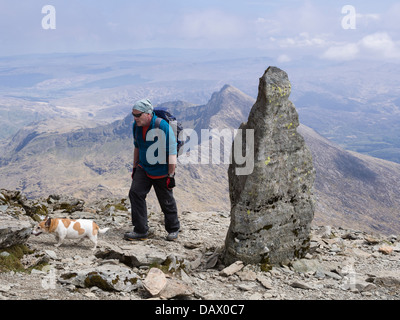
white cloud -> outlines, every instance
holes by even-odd
[[[396,59],[400,59],[400,48],[399,43],[395,42],[386,32],[379,32],[367,35],[357,42],[353,43],[348,43],[332,46],[330,47],[323,53],[322,58],[332,60],[352,60],[360,58]]]
[[[280,46],[283,47],[318,47],[326,45],[326,41],[324,36],[322,35],[318,35],[312,36],[307,32],[303,32],[293,37],[289,37],[281,40],[280,42]]]
[[[349,43],[351,44],[346,44],[337,46],[333,46],[327,49],[322,56],[324,59],[333,60],[337,60],[344,61],[353,60],[358,57],[359,52],[359,48],[357,44]]]
[[[380,55],[385,58],[400,58],[400,52],[398,46],[387,33],[383,32],[378,32],[380,33],[375,33],[364,37],[360,42],[360,46],[361,46],[368,50],[372,52]]]

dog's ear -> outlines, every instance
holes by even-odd
[[[46,217],[45,222],[45,227],[49,228],[51,223],[51,220],[53,219]]]

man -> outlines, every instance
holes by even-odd
[[[166,239],[170,241],[177,239],[179,234],[180,224],[178,218],[177,208],[172,189],[175,187],[175,169],[177,157],[177,145],[174,133],[168,122],[157,117],[153,112],[153,107],[149,99],[144,99],[136,102],[133,107],[132,112],[134,119],[133,129],[134,143],[134,149],[132,179],[132,183],[129,193],[129,197],[131,205],[131,211],[132,223],[134,227],[132,232],[126,232],[123,239],[130,240],[143,240],[147,239],[149,231],[147,213],[146,197],[153,185],[159,203],[164,214],[165,228],[168,233]]]

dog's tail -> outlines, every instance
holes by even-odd
[[[102,234],[108,231],[110,229],[108,228],[99,228],[98,232],[101,234]]]

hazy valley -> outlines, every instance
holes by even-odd
[[[400,139],[398,133],[400,129],[400,89],[396,83],[400,68],[399,64],[371,62],[366,70],[364,61],[343,63],[303,60],[281,63],[267,56],[263,52],[239,50],[235,52],[224,50],[143,49],[134,51],[109,52],[93,54],[59,54],[6,57],[0,58],[0,141],[8,139],[20,129],[34,121],[57,117],[96,121],[100,123],[108,123],[125,117],[134,101],[147,96],[156,104],[180,100],[197,105],[206,104],[213,92],[219,91],[225,84],[230,84],[253,98],[257,96],[258,76],[270,65],[276,65],[288,72],[293,87],[291,99],[295,104],[302,123],[312,128],[328,139],[337,143],[346,149],[400,163]]]
[[[124,119],[115,121],[109,124],[88,126],[84,121],[71,124],[65,119],[54,119],[28,126],[21,130],[8,142],[0,159],[0,179],[2,188],[21,190],[30,197],[39,197],[51,194],[67,194],[90,201],[102,197],[126,197],[130,186],[130,175],[132,159],[132,117],[129,113]],[[395,163],[347,151],[326,139],[310,128],[303,125],[298,129],[306,140],[312,152],[317,175],[314,189],[316,204],[315,224],[319,225],[326,224],[379,232],[387,234],[396,233],[400,230],[399,214],[400,202],[397,196],[400,191],[400,165]],[[180,210],[203,211],[230,210],[227,175],[227,164],[186,164],[179,163],[177,171],[177,186],[175,193]],[[212,128],[221,130],[226,128],[233,129],[238,128],[241,122],[245,121],[255,100],[232,86],[227,85],[212,95],[207,104],[199,105],[182,102],[172,102],[161,105],[169,108],[182,122],[185,128],[202,129]],[[152,211],[159,210],[152,194],[149,204]]]
[[[211,52],[204,50],[140,50],[133,52],[120,52],[97,54],[61,54],[0,58],[0,188],[21,190],[30,197],[46,196],[50,194],[67,194],[86,199],[95,199],[101,197],[126,197],[130,184],[130,174],[132,158],[131,105],[137,99],[148,97],[156,104],[170,109],[186,127],[194,129],[199,133],[201,129],[236,129],[246,119],[257,94],[258,78],[266,67],[277,62],[256,52],[250,55],[244,52]],[[368,71],[356,63],[303,63],[299,61],[286,63],[281,67],[288,72],[293,87],[290,99],[295,103],[302,125],[299,130],[311,148],[317,173],[315,188],[317,209],[315,219],[315,224],[330,224],[386,233],[395,233],[400,230],[399,213],[400,165],[368,156],[368,154],[400,163],[400,143],[398,134],[400,127],[399,89],[396,83],[399,65],[373,63]],[[229,210],[227,164],[181,164],[178,168],[178,187],[175,192],[181,210]],[[225,147],[229,152],[231,145],[225,142]],[[350,152],[344,149],[359,151],[365,154]],[[154,200],[149,204],[158,210]]]

